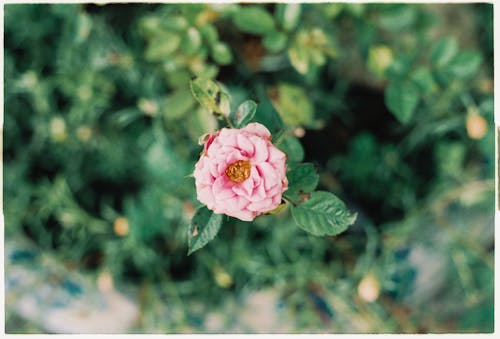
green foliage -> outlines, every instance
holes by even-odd
[[[137,297],[141,316],[131,333],[267,332],[238,322],[246,297],[254,291],[272,289],[280,302],[266,309],[284,311],[279,324],[290,324],[290,332],[360,333],[493,332],[494,260],[494,198],[495,142],[493,86],[493,6],[489,4],[369,4],[343,3],[175,4],[9,4],[4,6],[4,111],[3,166],[5,241],[22,238],[35,244],[44,257],[93,278],[105,270],[111,273],[115,288]],[[202,149],[198,142],[200,136],[229,125],[240,127],[254,120],[263,124],[272,132],[272,142],[287,154],[289,188],[284,195],[286,202],[271,214],[259,216],[252,224],[221,216],[198,207],[194,182],[190,176]],[[359,290],[366,277],[374,277],[379,298],[369,303]],[[6,316],[6,331],[19,333],[28,321]],[[212,329],[214,314],[223,314],[222,329]],[[6,315],[15,313],[10,295],[6,295]],[[46,269],[45,263],[32,269],[35,275]],[[450,25],[447,18],[460,18]]]
[[[294,126],[303,125],[307,126],[312,124],[313,112],[314,109],[305,91],[302,87],[292,85],[284,83],[280,83],[275,90],[277,92],[273,95],[277,99],[271,99],[278,113],[283,117],[284,123],[290,126]]]
[[[216,113],[222,114],[228,116],[230,112],[229,100],[229,96],[222,89],[218,84],[210,80],[205,79],[201,78],[198,78],[190,82],[191,90],[194,97],[200,104],[204,108],[211,112]]]
[[[274,20],[272,16],[264,9],[256,6],[250,7],[245,7],[240,10],[234,14],[233,19],[234,23],[241,31],[253,34],[260,35],[265,34],[274,30],[275,26]]]
[[[251,122],[255,115],[257,108],[257,104],[251,100],[247,100],[241,104],[235,111],[231,113],[230,118],[234,126],[238,128],[242,127],[246,125]]]
[[[344,231],[355,222],[357,215],[349,212],[342,201],[333,194],[329,192],[318,191],[311,193],[309,198],[303,203],[297,206],[291,207],[292,215],[298,225],[303,229],[317,236],[328,235],[336,235]]]
[[[219,231],[222,224],[223,219],[223,215],[214,213],[205,207],[200,207],[196,212],[192,219],[191,224],[189,231],[189,248],[188,255],[192,253],[206,245],[209,241],[213,240]]]
[[[412,82],[393,82],[386,88],[385,95],[385,101],[388,108],[396,117],[400,122],[405,124],[409,122],[418,104],[419,98],[419,92],[417,87]]]
[[[288,190],[284,192],[284,196],[291,201],[296,204],[298,204],[302,201],[307,199],[308,193],[314,191],[317,185],[319,180],[319,176],[313,164],[307,163],[303,163],[288,169],[287,177],[289,182]]]

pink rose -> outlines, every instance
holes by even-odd
[[[257,216],[277,208],[281,202],[282,194],[288,187],[288,181],[286,175],[286,155],[271,143],[269,130],[264,126],[258,123],[251,123],[240,129],[233,129],[223,128],[215,134],[209,136],[204,145],[204,151],[196,165],[194,174],[198,200],[216,213],[229,215],[245,221],[251,221]]]

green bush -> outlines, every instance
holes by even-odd
[[[25,237],[69,267],[93,276],[109,270],[117,287],[132,285],[142,290],[141,321],[134,332],[204,332],[203,316],[249,291],[275,287],[295,322],[293,332],[491,332],[493,328],[493,220],[484,216],[493,214],[494,169],[492,5],[356,4],[229,4],[51,5],[15,4],[5,5],[4,100],[4,209],[6,238]],[[191,173],[200,154],[199,137],[224,125],[224,119],[205,110],[192,95],[189,84],[192,78],[216,79],[226,91],[231,112],[248,99],[258,103],[254,119],[268,126],[290,162],[313,162],[319,174],[319,188],[339,195],[359,217],[354,226],[339,236],[316,237],[295,226],[290,209],[246,223],[231,219],[205,248],[187,256],[190,219],[199,206]],[[424,298],[426,264],[415,259],[419,249],[446,262],[442,286],[431,291],[434,298]],[[368,281],[382,294],[370,303],[359,289]],[[462,27],[446,20],[450,13],[465,20]]]

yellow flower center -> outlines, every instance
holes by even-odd
[[[227,167],[225,173],[230,180],[236,183],[240,183],[244,181],[250,176],[251,168],[250,162],[247,160],[240,160],[236,162]]]

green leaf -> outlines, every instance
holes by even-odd
[[[416,8],[407,4],[396,4],[392,5],[386,5],[382,8],[384,9],[381,13],[379,19],[380,24],[382,27],[392,31],[398,31],[410,29],[413,26],[417,19],[418,14]]]
[[[300,203],[304,198],[304,194],[314,191],[319,181],[319,176],[313,164],[309,163],[302,163],[290,169],[287,174],[288,182],[289,182],[288,189],[284,192],[284,196],[290,200],[294,203]]]
[[[312,123],[314,110],[313,106],[308,96],[302,87],[283,83],[279,83],[276,89],[276,93],[271,95],[271,101],[285,123],[291,126],[299,126],[304,125],[308,126]]]
[[[269,50],[271,52],[275,53],[279,52],[284,49],[287,43],[288,39],[287,35],[283,33],[276,31],[274,31],[264,36],[263,43],[263,44],[265,48]]]
[[[281,150],[287,155],[287,162],[301,162],[304,157],[304,151],[302,146],[299,140],[292,136],[287,136],[282,139],[276,146]]]
[[[257,111],[253,120],[262,124],[268,128],[272,135],[273,141],[274,143],[279,137],[283,131],[283,122],[280,116],[270,102],[265,96],[261,95],[259,98],[259,106]]]
[[[445,37],[436,42],[433,46],[430,52],[429,56],[431,63],[438,67],[442,67],[451,61],[458,51],[458,45],[457,40],[453,37]]]
[[[164,117],[168,120],[175,120],[181,118],[191,109],[192,109],[195,103],[192,96],[190,91],[186,89],[179,89],[171,94],[165,98],[164,108],[163,109],[164,113]]]
[[[310,194],[309,199],[297,206],[292,206],[291,210],[293,218],[302,229],[317,236],[330,235],[336,235],[344,231],[356,221],[357,214],[352,214],[341,200],[332,193],[323,191],[318,191]]]
[[[409,122],[419,102],[419,91],[415,84],[408,82],[391,82],[387,87],[385,91],[385,102],[388,108],[401,123],[405,124]]]
[[[198,28],[203,38],[207,41],[209,45],[212,45],[218,42],[218,33],[214,25],[210,24],[206,24]]]
[[[223,215],[214,213],[206,207],[204,206],[198,209],[192,219],[189,231],[188,255],[189,255],[203,247],[209,242],[215,238],[221,227],[223,219]]]
[[[161,34],[157,34],[151,41],[148,45],[145,56],[148,61],[163,61],[164,59],[175,51],[176,51],[180,44],[181,40],[180,36],[178,34],[167,32],[162,32]]]
[[[306,74],[309,68],[309,55],[307,52],[305,48],[304,48],[300,46],[294,45],[288,49],[288,54],[290,61],[290,62],[295,69],[301,74]]]
[[[240,104],[238,108],[235,112],[230,114],[230,118],[233,123],[235,127],[239,128],[244,126],[248,124],[254,117],[257,109],[257,105],[253,100],[248,100]]]
[[[411,80],[416,84],[423,93],[428,93],[432,92],[437,89],[437,84],[429,68],[425,67],[420,67],[413,72],[411,76]]]
[[[460,78],[467,78],[473,76],[478,70],[482,60],[481,56],[478,53],[470,51],[465,51],[459,53],[451,60],[446,69],[452,76]]]
[[[369,48],[368,54],[367,65],[369,69],[373,72],[379,77],[383,77],[386,71],[390,66],[393,61],[393,55],[392,51],[388,46],[384,45],[376,45],[378,46],[373,46]]]
[[[266,10],[260,7],[253,6],[251,7],[246,7],[242,8],[234,14],[233,19],[234,24],[241,30],[244,32],[253,34],[258,35],[263,35],[274,30],[275,26],[273,18]]]
[[[216,62],[221,65],[226,65],[231,63],[232,61],[232,55],[231,51],[227,45],[223,43],[219,42],[215,44],[214,45],[212,49],[212,57],[215,61]]]
[[[229,97],[222,89],[217,83],[211,80],[200,77],[190,81],[190,85],[191,91],[194,97],[201,105],[201,106],[210,111],[216,113],[227,115],[230,113],[229,101]]]
[[[276,16],[285,31],[290,31],[296,27],[300,17],[301,13],[301,5],[298,3],[289,3],[287,4],[278,4],[276,11]]]
[[[200,48],[202,45],[202,37],[200,33],[196,28],[192,27],[190,27],[186,32],[182,38],[181,43],[181,48],[183,52],[187,55],[192,55],[196,53]]]

